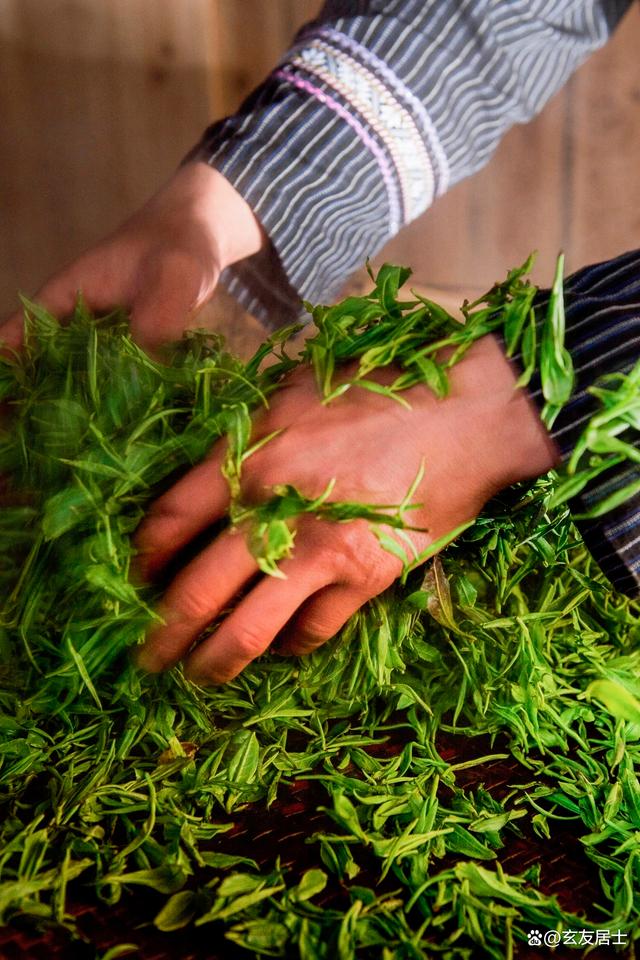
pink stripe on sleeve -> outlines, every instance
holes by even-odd
[[[278,79],[284,80],[313,97],[325,105],[335,113],[351,127],[375,159],[381,172],[387,193],[390,210],[390,221],[389,228],[392,233],[396,233],[402,225],[401,218],[401,207],[398,187],[391,167],[383,150],[356,117],[351,114],[345,107],[329,94],[308,80],[286,69],[281,69],[272,74]]]

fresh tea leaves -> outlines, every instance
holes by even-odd
[[[299,358],[288,356],[288,330],[271,337],[246,365],[229,354],[218,337],[198,331],[184,338],[165,365],[148,358],[133,342],[122,314],[94,319],[81,303],[63,327],[38,306],[27,303],[25,350],[0,359],[0,394],[9,412],[0,439],[4,508],[0,520],[0,917],[75,928],[70,909],[77,889],[93,890],[103,913],[125,893],[147,887],[162,896],[154,924],[162,932],[201,924],[255,957],[354,958],[504,958],[531,928],[569,930],[615,929],[630,942],[639,933],[640,735],[640,608],[614,591],[594,564],[572,523],[566,502],[603,469],[638,456],[624,433],[639,426],[638,371],[606,380],[592,389],[599,406],[561,479],[551,476],[497,498],[436,560],[405,574],[405,579],[357,613],[333,643],[302,660],[267,655],[225,686],[202,691],[186,682],[179,668],[161,677],[139,675],[126,656],[154,621],[155,592],[132,583],[132,536],[148,504],[224,436],[230,441],[225,469],[232,497],[229,522],[250,522],[264,572],[277,575],[279,560],[295,547],[291,521],[306,511],[340,522],[363,516],[373,524],[411,525],[410,496],[383,513],[367,504],[334,503],[329,490],[314,502],[287,486],[257,510],[241,501],[242,465],[250,451],[250,418],[299,362],[311,362],[326,403],[346,389],[371,388],[371,372],[393,363],[399,374],[386,392],[393,403],[415,382],[446,395],[448,371],[475,339],[492,330],[501,333],[508,352],[522,355],[522,382],[541,368],[547,401],[555,408],[565,401],[571,374],[563,343],[560,265],[547,317],[537,317],[525,264],[476,303],[463,305],[464,324],[427,299],[399,297],[409,271],[383,266],[369,295],[312,310],[316,328]],[[502,862],[511,845],[539,837],[555,861],[569,829],[580,840],[585,868],[599,875],[601,892],[585,916],[572,914],[548,892],[546,862],[514,876]],[[232,825],[259,821],[263,833],[293,789],[315,784],[320,797],[294,819],[306,838],[264,852],[256,835],[248,853],[232,848]],[[464,776],[509,755],[518,771],[498,795]],[[448,761],[440,744],[444,735],[464,744],[484,736],[471,759]],[[111,957],[130,954],[132,935],[123,931],[123,943],[108,952]],[[310,831],[309,813],[323,817]]]

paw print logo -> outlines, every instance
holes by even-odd
[[[531,929],[528,934],[528,946],[538,946],[542,945],[541,932],[537,929]]]

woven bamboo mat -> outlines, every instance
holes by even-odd
[[[169,933],[158,932],[151,922],[166,898],[151,891],[126,895],[111,908],[94,900],[78,885],[70,896],[70,912],[74,914],[81,939],[74,940],[61,929],[35,929],[20,925],[0,929],[0,960],[92,960],[120,942],[136,943],[139,949],[130,955],[140,960],[246,960],[249,955],[221,937],[211,925]],[[220,852],[248,856],[268,868],[278,855],[293,876],[318,863],[316,845],[304,842],[317,831],[333,831],[335,825],[318,807],[328,802],[326,792],[316,780],[301,780],[284,789],[267,813],[260,803],[237,811],[233,830],[217,838],[209,847]],[[524,819],[517,821],[522,835],[504,834],[506,844],[498,856],[505,872],[517,874],[539,863],[542,892],[556,895],[564,909],[590,913],[593,903],[602,899],[595,866],[587,859],[577,836],[567,827],[549,842],[537,836]],[[512,758],[483,763],[457,772],[457,783],[468,790],[484,786],[499,801],[513,784],[521,783],[527,772]],[[437,746],[443,759],[456,764],[497,750],[486,738],[467,739],[441,735]],[[521,944],[516,953],[517,960],[529,960],[552,956],[558,960],[574,960],[581,952],[561,946],[554,950]],[[347,896],[338,882],[323,893],[325,906],[346,906]],[[376,887],[377,874],[375,861],[366,862],[359,851],[359,862],[364,869],[357,882]],[[377,756],[397,753],[403,746],[400,736],[374,748]],[[602,947],[589,953],[590,960],[611,960],[616,955],[611,947]],[[385,889],[396,889],[393,878],[386,878]]]

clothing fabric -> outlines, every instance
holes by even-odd
[[[629,373],[639,359],[640,335],[640,250],[634,250],[609,261],[585,267],[566,279],[564,285],[566,332],[565,343],[571,355],[576,379],[573,394],[554,422],[550,433],[565,460],[569,458],[588,421],[599,408],[597,401],[588,391],[600,375],[611,373]],[[595,520],[578,520],[577,524],[590,551],[607,577],[622,592],[635,596],[640,594],[640,431],[628,429],[620,438],[633,444],[638,451],[639,462],[610,469],[591,482],[570,504],[576,514],[585,513],[619,489],[635,482],[639,488],[638,493],[627,498],[623,505]],[[528,386],[529,394],[541,410],[545,406],[539,374],[536,370]],[[534,305],[540,319],[546,312],[549,291],[540,291]]]
[[[507,128],[531,119],[589,55],[605,42],[633,0],[327,0],[316,19],[301,30],[289,52],[235,114],[212,125],[187,159],[200,159],[216,167],[250,204],[271,242],[264,251],[225,270],[221,282],[249,311],[275,327],[298,318],[302,300],[327,303],[335,299],[349,274],[452,185],[486,164]],[[555,423],[552,433],[566,456],[594,404],[585,389],[599,374],[627,369],[637,356],[640,308],[639,253],[576,274],[567,285],[567,342],[578,372],[577,394]],[[621,590],[640,591],[640,499],[585,527],[585,537],[606,572]],[[630,479],[623,471],[602,481],[584,494],[584,502],[593,503]],[[539,384],[532,384],[532,396],[539,401]]]

